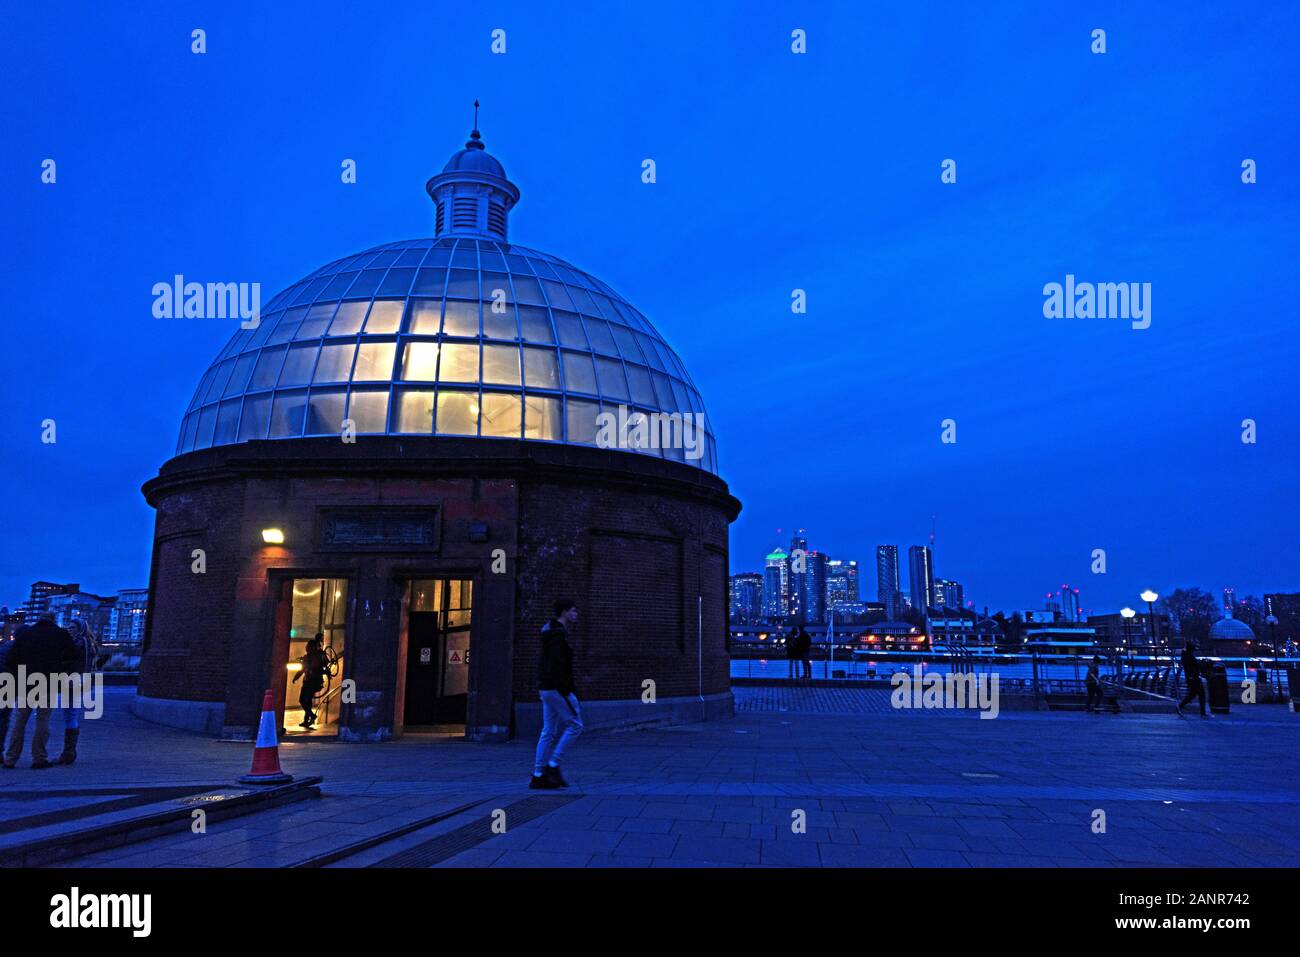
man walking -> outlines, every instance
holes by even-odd
[[[1188,639],[1180,658],[1187,684],[1187,694],[1176,706],[1176,711],[1180,717],[1184,717],[1182,708],[1190,703],[1193,698],[1198,698],[1201,717],[1208,718],[1205,689],[1201,677],[1201,665],[1195,655],[1196,646],[1193,640]]]
[[[555,616],[542,627],[538,683],[543,715],[543,726],[536,749],[534,771],[529,785],[530,789],[552,789],[569,787],[559,770],[564,751],[583,730],[580,706],[575,694],[572,666],[572,650],[567,639],[567,629],[576,622],[578,614],[574,601],[562,600],[555,603]]]
[[[53,692],[58,675],[70,673],[76,666],[77,650],[70,633],[55,624],[53,614],[42,614],[36,624],[18,630],[5,665],[5,671],[17,677],[23,665],[28,683],[35,676],[42,676],[46,687],[44,700],[25,701],[14,711],[9,744],[2,763],[5,769],[14,769],[23,751],[26,725],[33,712],[36,718],[32,742],[33,769],[46,769],[54,766],[48,759],[47,746],[54,707]],[[25,686],[19,693],[28,693]],[[72,702],[59,702],[60,706]]]
[[[1102,658],[1098,655],[1094,655],[1087,669],[1085,680],[1087,696],[1086,711],[1090,713],[1099,713],[1099,707],[1103,700],[1103,695],[1099,671]]]

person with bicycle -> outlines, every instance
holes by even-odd
[[[328,657],[322,647],[323,633],[318,633],[307,642],[306,652],[299,660],[301,667],[293,680],[294,684],[302,679],[299,701],[304,713],[301,727],[311,730],[318,718],[313,707],[315,697],[324,687],[329,667]]]

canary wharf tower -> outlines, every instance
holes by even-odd
[[[434,236],[380,245],[326,264],[271,299],[256,328],[238,330],[203,374],[182,420],[176,453],[142,489],[156,516],[146,643],[134,712],[150,720],[238,739],[256,728],[264,689],[272,690],[283,733],[373,741],[427,731],[497,741],[538,728],[536,664],[540,630],[557,598],[577,601],[581,617],[573,632],[578,690],[590,726],[707,719],[732,712],[726,640],[728,527],[741,508],[719,476],[716,446],[700,395],[682,361],[648,320],[606,283],[552,255],[509,242],[509,217],[521,194],[476,131],[427,184]],[[691,447],[610,448],[597,441],[599,415],[617,411],[693,415],[705,426]],[[302,727],[300,660],[318,635],[330,666],[311,729]]]

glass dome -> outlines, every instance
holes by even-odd
[[[716,451],[702,401],[683,364],[647,319],[604,283],[549,254],[490,239],[446,236],[387,244],[328,264],[265,304],[258,328],[238,330],[203,377],[186,413],[177,449],[179,453],[252,440],[338,435],[349,418],[358,434],[471,436],[597,445],[598,413],[700,413],[702,454],[694,458],[681,448],[627,450],[632,453],[662,456],[717,473]]]

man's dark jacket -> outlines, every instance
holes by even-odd
[[[572,651],[567,639],[567,631],[562,622],[553,619],[544,626],[541,633],[541,651],[539,659],[538,690],[554,690],[566,697],[575,691],[572,666]]]
[[[79,656],[77,646],[67,631],[50,621],[40,620],[36,624],[19,629],[15,634],[13,644],[4,664],[4,671],[16,676],[19,665],[25,665],[28,676],[39,674],[47,676],[75,671]]]
[[[1194,651],[1189,647],[1185,647],[1181,656],[1181,662],[1187,682],[1190,683],[1198,679],[1200,675],[1200,664],[1195,655]]]

